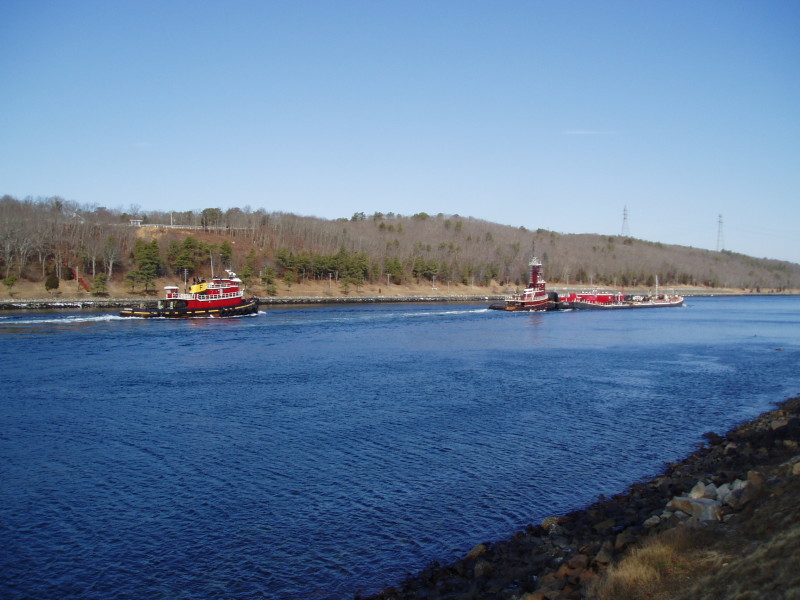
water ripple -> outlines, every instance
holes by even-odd
[[[250,319],[170,322],[124,321],[107,314],[19,314],[0,319],[0,358],[4,365],[0,410],[0,526],[4,542],[0,547],[0,596],[11,599],[200,598],[334,599],[377,590],[434,561],[458,558],[477,543],[502,538],[532,522],[579,507],[601,494],[612,494],[692,449],[706,430],[722,431],[800,390],[797,298],[692,300],[686,310],[530,315],[487,311],[484,306],[390,305],[270,309]]]

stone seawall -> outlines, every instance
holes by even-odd
[[[265,306],[273,305],[391,303],[472,302],[494,302],[504,300],[506,296],[502,294],[483,294],[446,295],[412,294],[401,296],[374,295],[370,296],[292,296],[260,297],[260,303]],[[0,310],[36,310],[59,309],[110,309],[130,307],[155,307],[159,297],[132,297],[100,298],[95,297],[7,299],[0,301]],[[693,297],[724,296],[750,296],[795,295],[797,291],[786,292],[781,294],[749,293],[737,290],[710,290],[681,288],[676,291],[687,298]],[[559,286],[552,289],[559,294],[571,291],[581,291],[585,288],[573,286]]]
[[[8,300],[0,302],[0,310],[52,310],[75,309],[101,309],[122,308],[131,306],[150,305],[154,306],[157,301],[138,298],[129,299],[125,298],[103,299],[91,299],[65,298],[56,300]]]
[[[297,297],[272,297],[260,298],[260,304],[264,306],[277,305],[351,304],[370,303],[408,303],[461,302],[486,302],[502,300],[504,296],[490,295],[454,295],[446,296],[424,295],[410,295],[408,296],[340,296],[335,297],[319,296]],[[0,302],[0,310],[94,309],[109,309],[131,307],[152,307],[156,306],[158,299],[140,298],[120,298],[98,299],[67,298],[55,300],[8,300]]]
[[[454,599],[533,600],[588,600],[591,583],[625,555],[626,550],[642,542],[649,536],[678,527],[733,527],[771,495],[784,493],[787,481],[800,482],[800,397],[782,402],[778,408],[732,430],[723,436],[712,433],[705,434],[706,443],[684,460],[667,464],[663,473],[648,481],[636,483],[623,493],[599,500],[585,509],[546,518],[538,525],[530,525],[509,539],[478,544],[462,559],[448,565],[435,564],[402,582],[368,598],[372,600]]]
[[[434,303],[457,302],[485,302],[503,300],[504,296],[488,295],[468,295],[450,296],[417,295],[413,296],[374,296],[352,297],[277,297],[260,299],[260,304],[265,305],[300,304],[347,304],[370,303]]]

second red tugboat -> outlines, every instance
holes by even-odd
[[[554,310],[556,307],[555,298],[548,294],[546,290],[546,282],[543,277],[542,268],[542,263],[535,256],[529,261],[530,273],[529,282],[524,290],[519,294],[515,294],[508,297],[501,303],[492,304],[490,308],[498,310],[515,311],[541,311]]]
[[[127,317],[154,318],[228,317],[253,314],[258,312],[259,299],[255,297],[245,299],[240,280],[233,271],[226,270],[227,277],[213,277],[211,283],[203,281],[193,284],[188,293],[179,293],[178,286],[165,286],[165,299],[158,301],[158,306],[151,308],[126,308],[120,311],[120,316]]]

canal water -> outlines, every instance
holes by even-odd
[[[683,308],[602,312],[584,311],[538,314],[507,313],[472,304],[397,304],[321,306],[266,310],[252,317],[184,321],[123,319],[106,312],[0,312],[0,597],[7,599],[339,599],[376,591],[433,562],[459,559],[477,543],[499,540],[549,515],[567,513],[661,470],[664,463],[688,455],[708,430],[722,433],[800,391],[800,298],[796,297],[689,298]]]

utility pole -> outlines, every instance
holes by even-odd
[[[723,218],[721,214],[719,214],[718,219],[718,228],[717,245],[716,249],[718,252],[724,250],[723,222]]]

